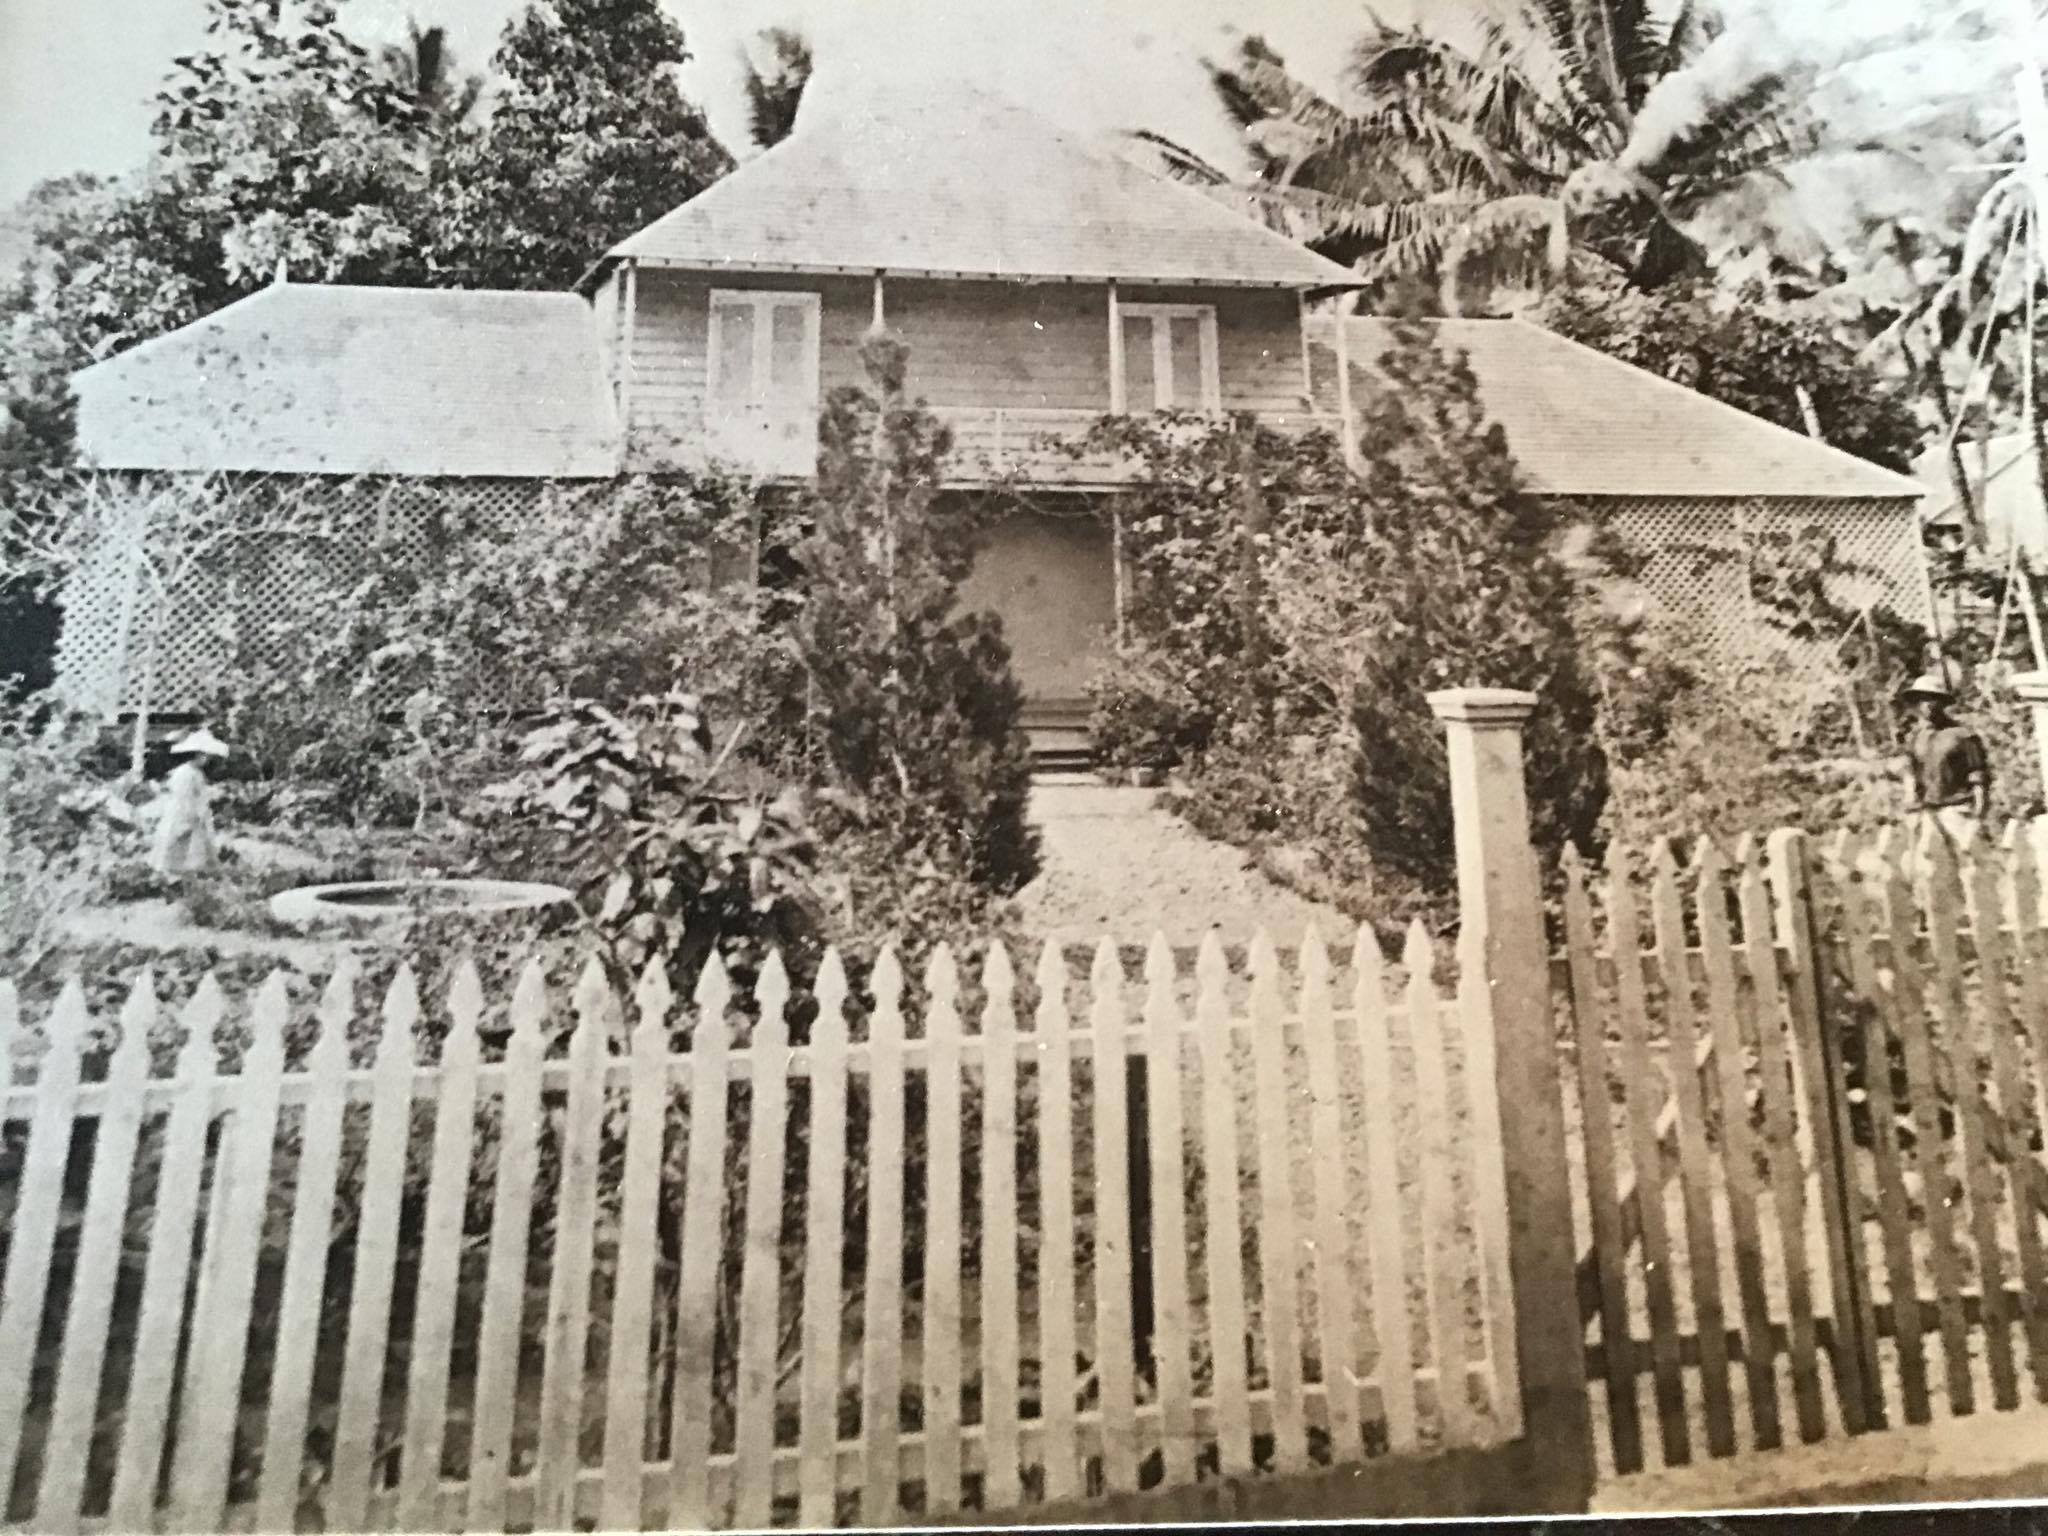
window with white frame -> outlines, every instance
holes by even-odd
[[[1216,311],[1213,305],[1124,303],[1118,307],[1123,358],[1124,410],[1135,412],[1172,409],[1215,412],[1221,409]]]

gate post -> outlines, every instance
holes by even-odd
[[[1529,1459],[1530,1512],[1586,1510],[1596,1474],[1576,1281],[1574,1224],[1541,885],[1530,834],[1523,765],[1523,726],[1538,702],[1534,693],[1464,687],[1429,694],[1429,705],[1446,727],[1464,955],[1483,956],[1485,985],[1472,988],[1494,1038],[1501,1147],[1507,1200],[1508,1244],[1525,1446]]]

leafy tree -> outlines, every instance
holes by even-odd
[[[681,29],[654,0],[554,0],[548,5],[531,4],[509,25],[492,66],[501,83],[487,128],[464,137],[450,153],[435,196],[435,237],[441,268],[464,286],[557,288],[569,286],[608,247],[689,199],[732,168],[731,157],[713,135],[701,111],[681,94],[674,71],[691,58]]]
[[[742,50],[743,84],[748,100],[750,138],[764,150],[785,139],[794,128],[801,99],[813,72],[814,62],[810,45],[801,33],[783,27],[764,28],[757,39],[770,53],[772,63],[764,70],[749,52]]]
[[[1819,136],[1798,109],[1804,79],[1798,70],[1761,64],[1734,77],[1701,61],[1721,27],[1703,6],[1684,2],[1665,16],[1638,0],[1518,0],[1494,20],[1434,11],[1409,28],[1374,21],[1350,49],[1342,96],[1326,96],[1297,79],[1263,39],[1248,39],[1233,62],[1211,66],[1212,82],[1226,110],[1245,129],[1254,164],[1253,189],[1293,233],[1382,279],[1420,272],[1438,280],[1451,313],[1485,300],[1499,284],[1529,282],[1562,271],[1574,253],[1600,260],[1650,288],[1704,264],[1688,224],[1707,204],[1811,151]],[[1200,161],[1169,149],[1169,156],[1189,174],[1205,175]]]
[[[792,551],[802,590],[790,633],[809,682],[814,738],[848,818],[846,834],[873,848],[867,868],[954,882],[987,894],[1008,894],[1036,870],[1036,840],[1025,819],[1030,764],[1019,722],[1023,701],[996,618],[958,611],[959,593],[980,542],[981,527],[970,507],[940,497],[943,461],[951,446],[948,430],[904,394],[906,348],[888,336],[870,335],[861,352],[869,387],[845,386],[833,393],[823,413],[818,477],[801,504],[807,530]],[[899,888],[875,893],[885,910],[907,897]]]

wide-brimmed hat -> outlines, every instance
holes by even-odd
[[[229,756],[229,747],[208,729],[201,727],[172,743],[169,749],[175,755],[205,755],[222,758]]]
[[[1905,686],[1901,691],[1900,697],[1904,699],[1924,698],[1947,702],[1952,701],[1953,694],[1941,677],[1931,672],[1921,674]]]

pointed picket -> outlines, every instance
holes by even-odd
[[[318,1010],[319,1032],[305,1067],[309,1090],[301,1118],[293,1204],[287,1242],[257,1495],[256,1526],[264,1531],[292,1529],[300,1500],[313,1373],[320,1338],[324,1279],[331,1236],[348,1084],[348,1028],[354,1012],[355,961],[345,955],[330,978]]]
[[[51,1532],[76,1531],[98,1404],[114,1292],[121,1270],[120,1251],[149,1075],[149,1040],[157,1009],[153,975],[145,968],[134,982],[120,1018],[120,1039],[108,1065],[104,1102],[94,1140],[90,1178],[53,1404],[45,1444],[58,1454],[45,1454],[41,1490],[31,1506],[37,1528]]]
[[[925,1516],[959,1509],[961,1501],[961,1212],[962,1148],[961,1023],[957,966],[949,945],[939,944],[926,971],[928,1065],[926,1187],[923,1296],[922,1405],[925,1434]]]
[[[406,1155],[410,1138],[418,1004],[417,983],[410,966],[402,963],[386,997],[373,1071],[372,1105],[364,1162],[340,1398],[334,1437],[334,1463],[326,1507],[329,1519],[345,1529],[364,1529],[368,1523],[370,1499],[383,1471],[377,1454],[396,1268]]]
[[[493,1180],[491,1231],[477,1339],[478,1367],[464,1530],[493,1531],[504,1529],[516,1406],[520,1396],[522,1343],[533,1198],[539,1156],[540,1089],[545,1043],[543,1028],[551,1012],[544,972],[537,958],[524,966],[510,1006],[511,1033],[506,1049],[498,1112],[498,1154]]]
[[[2016,1362],[2005,1301],[2005,1259],[1998,1226],[1998,1174],[1990,1159],[1984,1128],[1985,1101],[1980,1078],[1976,1023],[1969,1008],[1958,939],[1966,904],[1957,850],[1947,837],[1930,840],[1928,870],[1928,927],[1937,980],[1936,996],[1940,1033],[1934,1044],[1938,1073],[1945,1065],[1962,1149],[1968,1211],[1983,1300],[1982,1329],[1995,1406],[2003,1411],[2017,1406]],[[1971,866],[1985,863],[1974,835],[1970,847],[1962,852]],[[1979,965],[1980,976],[1990,967]]]
[[[1163,1481],[1169,1488],[1194,1481],[1198,1449],[1192,1405],[1193,1389],[1189,1348],[1193,1333],[1189,1290],[1183,1126],[1182,1018],[1175,1000],[1176,970],[1173,954],[1162,935],[1155,932],[1146,956],[1147,1147],[1151,1178],[1152,1260],[1155,1321],[1153,1352],[1159,1406]]]
[[[1071,1048],[1071,1025],[1066,998],[1065,956],[1049,941],[1042,949],[1036,975],[1039,997],[1036,1015],[1041,1189],[1041,1241],[1039,1250],[1041,1413],[1047,1498],[1070,1498],[1081,1491],[1077,1412],[1075,1252]]]
[[[1669,1091],[1653,1060],[1648,1043],[1649,1025],[1631,857],[1618,841],[1609,848],[1605,889],[1610,943],[1616,978],[1616,1015],[1620,1044],[1619,1061],[1626,1090],[1630,1154],[1642,1240],[1643,1270],[1651,1334],[1650,1344],[1664,1464],[1673,1467],[1692,1460],[1684,1396],[1679,1329],[1672,1278],[1672,1246],[1665,1217],[1663,1153],[1659,1143],[1658,1121]]]
[[[234,1083],[234,1105],[223,1124],[212,1201],[220,1217],[209,1222],[209,1238],[194,1303],[195,1316],[211,1320],[195,1336],[184,1388],[172,1498],[174,1523],[184,1530],[219,1530],[225,1516],[261,1239],[269,1200],[284,1061],[283,1034],[290,1006],[283,975],[275,972],[258,992],[252,1012],[252,1043]]]
[[[1220,1470],[1224,1476],[1243,1476],[1251,1471],[1253,1450],[1249,1399],[1247,1322],[1241,1242],[1240,1152],[1236,1114],[1234,1043],[1228,995],[1229,974],[1220,940],[1212,928],[1198,949],[1196,1009],[1202,1072],[1203,1185],[1206,1197],[1204,1248],[1207,1274],[1207,1337],[1210,1354]]]
[[[859,1511],[862,1524],[888,1524],[897,1518],[900,1483],[901,1293],[905,1142],[905,1100],[903,972],[893,947],[884,947],[871,975],[875,1004],[868,1031],[869,1097],[870,1111],[866,1259],[862,1337],[862,1431],[865,1476]]]
[[[1418,1444],[1416,1365],[1409,1296],[1410,1288],[1398,1152],[1401,1135],[1392,1044],[1393,1020],[1386,993],[1385,960],[1370,926],[1361,923],[1354,944],[1355,1021],[1362,1071],[1371,1313],[1376,1348],[1374,1361],[1390,1451],[1411,1452]]]
[[[617,1002],[603,968],[593,956],[580,974],[572,999],[577,1021],[567,1044],[568,1088],[559,1149],[561,1169],[545,1329],[539,1441],[536,1450],[536,1525],[566,1530],[574,1525],[576,1482],[580,1471],[598,1188],[606,1105],[605,1078],[607,1043],[619,1034]]]
[[[1962,1267],[1954,1227],[1955,1215],[1947,1194],[1948,1176],[1942,1152],[1942,1106],[1931,1041],[1918,934],[1918,915],[1902,857],[1888,862],[1884,895],[1884,927],[1890,938],[1892,1026],[1898,1032],[1914,1132],[1908,1162],[1922,1189],[1923,1225],[1928,1235],[1928,1266],[1934,1285],[1936,1318],[1943,1343],[1945,1375],[1952,1411],[1962,1415],[1974,1409],[1969,1330],[1962,1304]]]
[[[1318,1331],[1316,1350],[1326,1400],[1333,1464],[1341,1466],[1363,1457],[1357,1384],[1361,1366],[1356,1347],[1359,1335],[1350,1287],[1348,1214],[1351,1205],[1340,1101],[1342,1079],[1338,1063],[1329,960],[1321,935],[1311,926],[1300,951],[1300,1008],[1310,1104],[1314,1215],[1313,1237]]]
[[[848,989],[842,960],[836,948],[827,950],[814,988],[819,1011],[811,1027],[810,1122],[805,1206],[806,1232],[803,1291],[801,1411],[799,1458],[799,1524],[813,1529],[836,1523],[842,1330],[842,1277],[848,1037],[844,1010]]]
[[[1139,1450],[1134,1412],[1135,1388],[1132,1342],[1132,1262],[1128,1108],[1128,1046],[1122,993],[1125,979],[1114,944],[1105,937],[1098,943],[1091,968],[1092,1105],[1094,1208],[1094,1325],[1091,1346],[1101,1405],[1101,1446],[1105,1487],[1112,1493],[1135,1491],[1138,1485]]]
[[[1919,1292],[1913,1249],[1914,1230],[1900,1166],[1897,1119],[1887,1025],[1896,1004],[1886,987],[1894,978],[1881,976],[1871,948],[1868,873],[1860,861],[1861,845],[1853,839],[1839,849],[1836,866],[1842,875],[1841,900],[1842,924],[1853,994],[1866,1005],[1855,1013],[1851,1027],[1860,1046],[1881,1246],[1889,1285],[1899,1375],[1906,1419],[1910,1423],[1927,1423],[1931,1414]]]
[[[155,1196],[155,1206],[118,1461],[107,1524],[117,1530],[153,1529],[156,1524],[157,1494],[181,1333],[194,1230],[206,1161],[206,1145],[216,1064],[215,1032],[222,1012],[221,994],[209,974],[179,1016],[185,1040],[175,1063]]]
[[[83,988],[75,976],[63,989],[47,1020],[45,1048],[37,1069],[36,1093],[20,1175],[20,1193],[13,1217],[9,1261],[0,1295],[0,1482],[11,1483],[22,1438],[30,1380],[51,1269],[80,1078],[82,1049],[90,1024]]]
[[[717,1286],[725,1249],[725,1154],[729,1123],[728,1017],[731,989],[722,960],[714,953],[699,975],[693,998],[696,1017],[690,1048],[690,1080],[680,1267],[673,1330],[676,1352],[672,1405],[673,1482],[667,1524],[687,1529],[704,1529],[710,1524],[709,1477],[713,1377],[716,1365]]]
[[[1805,1180],[1799,1150],[1802,1139],[1786,1030],[1789,1006],[1782,978],[1774,905],[1765,881],[1762,850],[1755,838],[1745,837],[1738,846],[1744,962],[1753,982],[1748,994],[1758,1058],[1765,1148],[1789,1314],[1790,1364],[1800,1436],[1807,1443],[1820,1439],[1825,1429],[1817,1355],[1812,1280],[1808,1258]]]
[[[759,1014],[748,1051],[750,1086],[738,1326],[735,1414],[735,1526],[746,1528],[767,1526],[771,1510],[776,1407],[779,1295],[785,1130],[788,1113],[787,977],[779,954],[771,954],[754,992]]]
[[[669,1097],[669,1014],[674,1001],[661,959],[650,961],[635,992],[637,1021],[629,1042],[630,1069],[619,1215],[618,1271],[611,1326],[604,1428],[601,1527],[608,1530],[639,1530],[643,1521],[643,1465],[646,1457],[654,1283],[663,1154]]]
[[[478,1025],[483,1005],[481,984],[472,956],[463,956],[451,981],[447,1003],[451,1023],[440,1048],[440,1080],[435,1092],[433,1136],[411,1343],[408,1352],[399,1510],[401,1524],[410,1529],[429,1529],[439,1524],[438,1505],[446,1434],[451,1359],[456,1340],[456,1310],[460,1286],[464,1223],[470,1187],[480,1052]]]
[[[1251,1042],[1254,1072],[1255,1130],[1260,1208],[1258,1239],[1262,1325],[1273,1409],[1274,1468],[1284,1476],[1308,1467],[1299,1302],[1299,1264],[1301,1249],[1296,1230],[1290,1137],[1292,1119],[1281,1034],[1284,1026],[1278,959],[1269,937],[1262,929],[1252,941],[1249,955]]]
[[[983,967],[984,1012],[982,1018],[982,1099],[980,1317],[982,1364],[981,1408],[986,1469],[982,1504],[984,1516],[1013,1507],[1022,1499],[1019,1445],[1019,1359],[1017,1191],[1017,1038],[1013,970],[1006,948],[994,943]]]
[[[1699,1341],[1700,1377],[1708,1452],[1715,1457],[1732,1455],[1736,1448],[1725,1313],[1721,1293],[1720,1245],[1715,1223],[1713,1178],[1707,1139],[1707,1119],[1698,1066],[1700,1044],[1676,859],[1669,839],[1660,841],[1653,859],[1651,900],[1656,962],[1664,1001],[1665,1057],[1677,1109],[1676,1136],[1679,1154],[1686,1251],[1694,1308],[1694,1330]]]
[[[1735,1276],[1742,1318],[1742,1353],[1754,1442],[1759,1449],[1774,1449],[1783,1442],[1778,1409],[1778,1383],[1759,1209],[1764,1193],[1758,1174],[1759,1147],[1751,1122],[1751,1102],[1739,1000],[1736,960],[1730,933],[1728,867],[1725,855],[1710,839],[1702,841],[1693,881],[1706,985],[1706,1004],[1718,1082],[1721,1165],[1725,1181]]]

